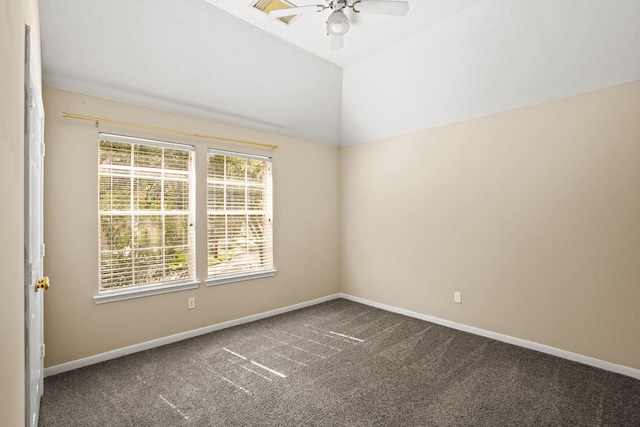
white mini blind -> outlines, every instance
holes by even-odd
[[[100,133],[99,141],[99,291],[105,291],[135,287],[173,283],[195,279],[195,214],[194,191],[194,148],[190,146]]]
[[[208,278],[216,278],[256,273],[273,270],[272,217],[272,191],[271,158],[254,156],[209,149],[208,156],[207,191],[208,233]]]

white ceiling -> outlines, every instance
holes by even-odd
[[[360,14],[354,17],[342,51],[331,51],[325,29],[326,12],[301,15],[289,26],[252,8],[250,0],[103,0],[40,0],[44,84],[141,105],[333,145],[358,143],[630,82],[640,79],[640,0],[409,0],[410,10],[404,18]],[[296,5],[314,4],[310,1],[293,0]],[[109,117],[126,121],[127,117]]]
[[[227,0],[203,0],[257,27],[340,66],[349,65],[422,30],[464,9],[485,0],[409,0],[409,10],[405,16],[399,17],[360,13],[356,15],[350,8],[345,12],[349,18],[351,27],[344,39],[344,47],[336,51],[330,50],[330,42],[326,32],[326,22],[331,10],[316,13],[312,12],[300,15],[288,25],[252,7],[246,7],[253,4],[252,0],[231,1]],[[297,6],[320,4],[326,5],[325,0],[288,0]]]

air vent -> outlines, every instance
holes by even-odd
[[[254,2],[253,7],[267,14],[271,11],[274,10],[296,7],[297,6],[285,0],[258,0]],[[279,18],[274,18],[289,24],[298,16],[296,15],[292,16],[283,17]]]

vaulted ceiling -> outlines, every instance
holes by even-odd
[[[301,15],[288,26],[251,7],[252,0],[107,0],[98,2],[77,0],[40,0],[44,83],[52,86],[328,144],[341,145],[363,142],[640,80],[640,3],[636,0],[409,0],[410,10],[404,17],[349,14],[352,25],[339,52],[330,50],[325,27],[327,12]],[[314,4],[308,0],[293,0],[296,5]]]

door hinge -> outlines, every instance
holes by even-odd
[[[45,345],[43,342],[41,349],[41,356],[44,360],[45,356],[45,352],[46,353],[45,349]]]
[[[45,243],[42,243],[41,246],[41,257],[45,257],[46,248],[45,247]]]
[[[45,157],[46,155],[46,145],[44,141],[42,143],[42,156]]]

